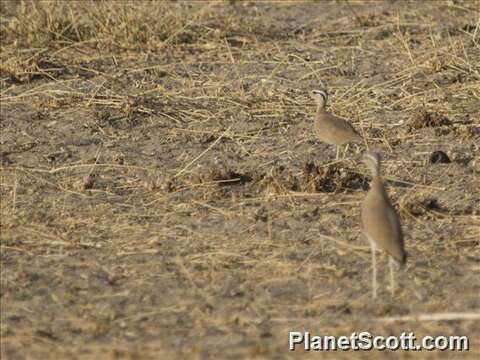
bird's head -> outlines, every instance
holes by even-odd
[[[362,162],[365,163],[372,173],[374,175],[378,175],[380,171],[381,159],[381,157],[379,153],[371,152],[372,151],[368,151],[363,154],[362,158]]]
[[[324,90],[318,90],[314,89],[316,90],[311,90],[310,95],[315,101],[316,102],[319,109],[324,109],[326,105],[328,97],[328,95],[326,91]]]

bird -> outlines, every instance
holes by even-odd
[[[339,160],[339,147],[346,144],[347,146],[344,152],[344,157],[350,143],[359,143],[363,142],[363,138],[347,120],[336,116],[326,111],[325,109],[328,97],[326,90],[311,90],[311,96],[315,101],[317,105],[317,111],[314,123],[315,132],[319,140],[325,143],[336,146],[336,160]]]
[[[372,174],[372,179],[369,190],[363,202],[361,210],[361,217],[364,233],[371,247],[372,265],[372,287],[373,297],[376,298],[377,294],[377,285],[376,252],[377,248],[383,250],[389,257],[390,279],[390,290],[393,297],[395,290],[394,268],[396,263],[401,266],[405,265],[407,258],[407,254],[405,250],[403,233],[399,218],[389,198],[384,186],[380,173],[381,158],[378,153],[367,151],[362,155],[362,160],[370,170]]]

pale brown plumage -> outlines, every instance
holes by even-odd
[[[379,171],[380,160],[378,154],[372,153],[365,153],[362,160],[368,165],[372,172],[372,180],[370,190],[364,200],[362,207],[362,222],[365,233],[369,240],[374,241],[376,245],[399,263],[404,264],[406,260],[406,254],[404,248],[403,234],[399,220],[384,187]]]
[[[317,102],[317,111],[314,124],[316,134],[319,140],[328,144],[337,146],[337,160],[338,158],[338,151],[340,146],[350,143],[359,143],[363,142],[363,138],[347,120],[336,116],[326,111],[325,109],[328,96],[324,90],[313,90],[311,93],[312,98]]]
[[[370,243],[372,254],[373,278],[372,277],[373,289],[373,296],[376,297],[377,290],[376,277],[376,262],[375,253],[377,247],[384,251],[393,259],[401,265],[405,264],[407,256],[404,247],[403,234],[399,219],[384,187],[380,174],[380,156],[376,153],[366,152],[362,160],[370,169],[372,173],[372,180],[370,189],[362,204],[361,215],[364,232]],[[390,270],[391,292],[394,293],[395,283],[393,271],[393,262],[390,260]]]

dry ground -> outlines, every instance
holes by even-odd
[[[209,2],[134,3],[118,2],[25,2],[1,2],[1,257],[1,359],[144,358],[292,358],[303,354],[287,352],[288,330],[307,330],[314,334],[343,335],[364,330],[380,335],[398,335],[404,331],[422,335],[469,335],[471,342],[470,358],[480,353],[479,292],[479,232],[480,42],[480,3],[472,1],[409,2],[405,1],[365,2],[323,1],[297,3]],[[403,223],[410,262],[399,275],[400,289],[393,299],[385,286],[385,258],[381,258],[380,296],[375,302],[371,298],[369,250],[360,230],[359,209],[370,179],[354,148],[343,161],[333,162],[334,149],[316,141],[312,133],[313,103],[307,93],[323,84],[330,90],[330,110],[349,119],[364,134],[367,146],[383,153],[385,178]],[[362,353],[358,357],[413,357],[414,353]],[[453,320],[418,319],[416,315],[433,315],[459,312]],[[451,163],[431,163],[432,151],[445,151]],[[422,357],[452,357],[452,353],[421,353]],[[351,357],[352,353],[334,353],[331,357]]]

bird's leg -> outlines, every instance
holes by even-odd
[[[336,149],[336,156],[335,160],[338,161],[339,159],[339,147],[337,144]]]
[[[349,143],[347,143],[345,147],[343,155],[343,159],[345,159],[346,153],[348,152],[349,148]]]
[[[373,298],[376,298],[377,294],[377,278],[376,259],[376,247],[372,240],[370,242],[372,257],[372,286]]]
[[[395,268],[395,263],[392,257],[389,258],[390,277],[390,290],[393,297],[395,290],[395,278],[394,274]]]

